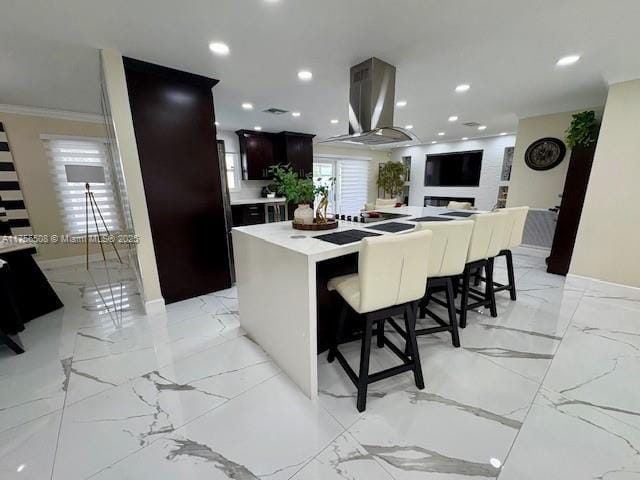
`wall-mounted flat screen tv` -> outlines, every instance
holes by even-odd
[[[425,186],[468,187],[479,186],[481,169],[482,164],[483,150],[472,151],[438,154],[430,154],[426,156],[425,175]]]

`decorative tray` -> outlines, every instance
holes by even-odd
[[[336,220],[329,220],[325,223],[304,224],[293,222],[292,223],[294,229],[309,231],[316,231],[329,230],[337,228],[339,222]]]

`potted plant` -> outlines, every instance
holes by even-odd
[[[574,149],[577,147],[588,147],[597,141],[599,127],[597,121],[595,112],[591,110],[578,113],[572,116],[572,122],[565,132],[565,142],[569,148]]]
[[[378,187],[383,189],[385,195],[389,194],[391,198],[397,198],[402,192],[404,190],[407,167],[403,162],[388,161],[380,166],[377,182]]]
[[[315,197],[315,189],[312,178],[299,178],[298,174],[292,170],[290,165],[279,165],[270,167],[278,193],[286,198],[288,203],[293,203],[299,206],[294,212],[294,223],[312,224],[314,219],[314,214],[311,205]]]

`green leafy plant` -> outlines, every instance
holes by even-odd
[[[382,188],[384,192],[392,197],[396,197],[403,191],[406,177],[407,167],[404,163],[390,161],[383,164],[380,168],[377,183],[378,187]]]
[[[312,203],[315,197],[315,188],[313,183],[313,179],[309,176],[305,178],[300,178],[298,174],[292,170],[290,165],[278,165],[269,167],[270,172],[272,173],[277,193],[285,197],[289,203],[299,204]]]
[[[578,113],[573,115],[571,124],[565,132],[565,140],[568,147],[572,149],[578,146],[587,147],[596,142],[598,131],[598,124],[596,118],[595,112],[591,110]]]

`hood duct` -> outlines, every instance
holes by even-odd
[[[349,135],[329,138],[324,142],[342,142],[375,146],[380,146],[411,141],[417,138],[405,129],[393,126],[395,99],[395,79],[396,71],[395,67],[374,57],[352,67],[350,73],[349,124]]]

